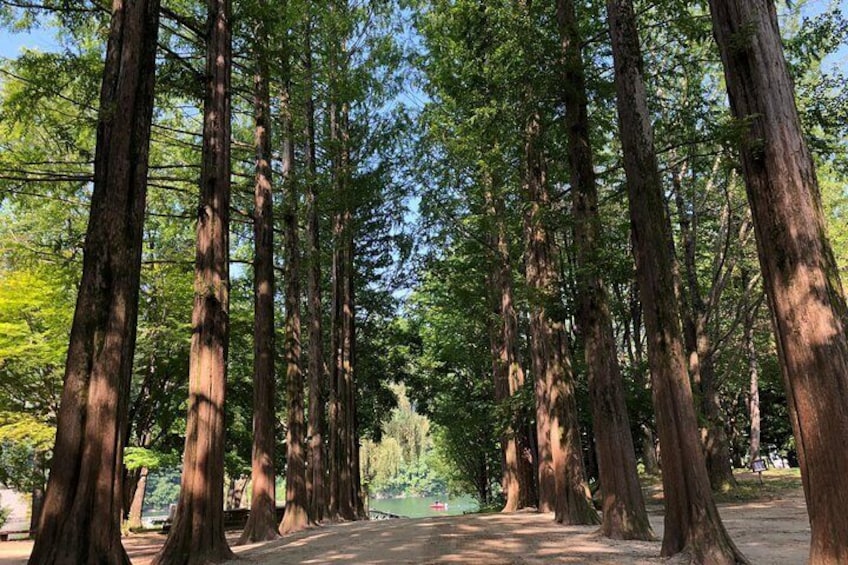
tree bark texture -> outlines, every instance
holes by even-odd
[[[517,340],[517,314],[515,308],[510,253],[504,221],[505,215],[503,199],[496,192],[497,188],[489,187],[486,195],[489,220],[491,225],[495,254],[491,279],[494,296],[494,330],[492,336],[493,372],[495,399],[501,405],[508,406],[510,400],[524,386],[525,376],[518,357]],[[514,411],[510,406],[510,424],[502,436],[503,464],[502,486],[506,501],[503,512],[511,512],[535,506],[536,501],[533,495],[533,465],[529,457],[530,447],[523,415]]]
[[[93,192],[83,258],[83,271],[70,336],[53,460],[36,539],[29,564],[129,564],[129,560],[121,544],[123,446],[126,435],[129,394],[135,344],[151,124],[152,120],[159,0],[114,0],[101,89],[96,144]]]
[[[638,477],[635,454],[610,314],[606,289],[600,274],[603,267],[600,246],[601,226],[590,136],[590,127],[581,44],[574,5],[571,0],[557,0],[557,14],[565,66],[565,73],[562,96],[565,106],[569,161],[571,172],[572,200],[577,267],[579,317],[578,322],[584,339],[585,359],[588,373],[602,504],[601,532],[609,538],[649,540],[653,538]]]
[[[530,349],[535,380],[538,450],[539,512],[555,511],[558,518],[570,524],[598,524],[598,516],[594,510],[585,477],[576,408],[570,353],[564,342],[563,323],[555,321],[555,316],[559,285],[547,226],[544,219],[551,207],[543,156],[541,150],[541,121],[538,114],[534,114],[528,122],[525,133],[525,173],[524,190],[527,201],[525,224],[527,248],[526,276],[531,295],[530,334]],[[566,414],[561,411],[574,409],[574,414]],[[562,425],[573,426],[563,430]]]
[[[305,529],[309,525],[308,504],[306,485],[306,457],[304,407],[304,381],[302,369],[301,340],[301,314],[300,259],[298,213],[298,194],[294,176],[294,133],[291,109],[290,82],[286,83],[281,99],[281,105],[286,131],[283,150],[283,176],[285,191],[285,215],[286,284],[285,295],[286,308],[285,331],[285,352],[287,364],[286,377],[287,404],[286,499],[285,511],[279,530],[283,535]],[[287,75],[289,65],[285,63]],[[291,54],[285,54],[286,60]]]
[[[349,183],[349,150],[346,129],[348,108],[345,102],[333,102],[331,106],[331,142],[333,146],[333,164],[334,186],[337,200],[333,223],[332,324],[331,344],[333,352],[330,426],[330,514],[335,519],[354,520],[357,516],[357,507],[354,476],[355,438],[353,403],[353,333],[354,328],[352,282],[352,254],[353,246],[351,198]]]
[[[804,139],[794,99],[794,88],[785,63],[774,3],[764,0],[741,2],[710,0],[714,32],[720,50],[733,114],[744,127],[741,142],[742,165],[754,224],[764,285],[771,312],[800,463],[812,535],[810,561],[817,564],[848,563],[848,454],[840,448],[848,434],[848,319],[843,291],[826,232],[819,189],[812,159]]]
[[[643,64],[636,25],[636,17],[630,0],[609,0],[607,6],[614,60],[620,135],[624,154],[636,268],[648,344],[648,357],[652,378],[652,390],[662,455],[663,483],[666,510],[664,534],[661,554],[666,557],[687,551],[693,562],[719,564],[746,562],[727,534],[713,500],[701,445],[685,357],[678,305],[675,298],[672,261],[668,244],[671,238],[663,211],[662,185],[655,152],[642,68]]]
[[[552,451],[556,481],[556,497],[555,519],[557,523],[568,525],[583,525],[600,524],[600,519],[592,503],[584,471],[582,445],[578,427],[575,382],[572,366],[572,357],[563,324],[555,324],[553,345],[559,352],[557,361],[562,369],[562,378],[556,380],[551,390],[552,415],[551,419]]]
[[[556,506],[556,481],[551,443],[551,389],[555,384],[555,379],[562,379],[562,368],[558,358],[558,352],[554,346],[550,304],[554,304],[555,294],[558,289],[555,283],[555,272],[550,262],[550,244],[543,218],[549,206],[542,163],[536,147],[541,127],[538,114],[534,114],[527,125],[525,136],[524,175],[526,268],[525,273],[531,295],[530,314],[530,343],[531,365],[534,377],[536,417],[538,491],[538,511],[543,512],[553,512]]]
[[[229,237],[231,106],[230,94],[231,52],[230,0],[208,0],[207,84],[203,115],[204,120],[195,270],[195,289],[190,356],[188,414],[180,494],[173,523],[164,546],[153,560],[154,565],[176,565],[218,562],[234,557],[225,539],[223,519],[225,404],[229,334]]]
[[[307,479],[310,515],[315,522],[322,521],[326,513],[325,469],[324,460],[324,392],[327,373],[324,357],[322,317],[319,203],[317,174],[314,88],[311,35],[311,17],[306,26],[304,37],[304,67],[307,92],[306,99],[306,142],[305,153],[307,237],[307,252],[308,274],[307,284],[309,327],[309,398],[308,429],[309,445]]]
[[[274,239],[271,123],[268,61],[265,46],[268,37],[263,22],[257,24],[256,67],[254,78],[254,115],[255,171],[253,220],[254,238],[254,329],[253,392],[253,433],[251,477],[252,496],[249,517],[238,543],[243,544],[270,540],[278,538],[277,532],[274,453],[275,443],[275,310]]]
[[[140,469],[139,477],[130,506],[128,514],[128,526],[130,530],[143,528],[142,520],[143,516],[143,508],[146,491],[146,485],[149,472],[147,467]]]

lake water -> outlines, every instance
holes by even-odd
[[[451,515],[458,515],[467,512],[476,512],[479,507],[477,501],[471,497],[465,497],[447,499],[433,497],[411,498],[379,499],[370,499],[370,509],[411,518]],[[437,501],[448,503],[447,510],[435,510],[429,506]]]

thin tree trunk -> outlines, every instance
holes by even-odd
[[[761,438],[761,421],[759,391],[759,368],[754,337],[754,328],[757,308],[750,308],[746,311],[744,329],[745,348],[749,378],[749,394],[748,403],[750,422],[749,459],[753,461],[760,458]]]
[[[35,485],[31,492],[31,506],[29,531],[31,536],[35,535],[37,531],[44,503],[44,499],[45,493],[43,485]]]
[[[130,530],[139,529],[143,527],[142,519],[143,515],[143,508],[146,491],[146,486],[149,470],[145,467],[140,469],[139,479],[136,485],[135,492],[129,509],[128,526]]]
[[[727,534],[713,500],[700,441],[685,357],[678,306],[675,298],[672,262],[667,246],[671,238],[663,211],[662,185],[657,162],[642,70],[642,60],[634,10],[630,0],[609,0],[607,6],[614,61],[620,134],[623,147],[637,275],[648,342],[648,358],[652,376],[653,396],[662,453],[663,484],[666,512],[661,556],[667,557],[686,551],[697,563],[728,564],[746,562]]]
[[[308,277],[307,283],[309,326],[309,397],[308,434],[310,438],[308,458],[308,485],[310,515],[315,522],[323,521],[326,512],[326,495],[324,481],[325,470],[324,459],[324,391],[326,379],[326,368],[324,359],[322,320],[320,233],[316,149],[315,114],[313,86],[313,72],[311,34],[312,23],[310,15],[305,28],[304,64],[306,87],[306,144],[305,153]]]
[[[114,0],[101,91],[96,143],[93,192],[83,258],[83,270],[71,332],[51,470],[37,535],[29,564],[73,563],[126,564],[130,562],[121,544],[123,446],[126,435],[129,394],[136,332],[151,123],[152,119],[159,4],[158,0],[140,0],[130,3]]]
[[[341,104],[339,120],[339,140],[342,202],[343,206],[340,244],[342,265],[340,286],[341,328],[341,363],[340,382],[342,413],[342,442],[343,446],[340,490],[341,502],[340,509],[343,518],[353,520],[359,517],[360,504],[359,499],[359,486],[358,439],[356,429],[355,386],[354,374],[355,370],[355,313],[353,280],[354,270],[353,198],[350,186],[351,172],[351,162],[349,128],[349,104],[345,102]]]
[[[794,98],[794,87],[784,59],[775,6],[768,0],[741,2],[710,0],[714,30],[721,53],[732,110],[739,123],[744,125],[741,153],[749,203],[751,207],[764,285],[771,312],[798,452],[812,535],[810,562],[818,564],[848,562],[848,455],[839,447],[848,435],[848,316],[840,277],[826,235],[819,188],[813,162],[802,133]]]
[[[281,99],[281,106],[286,129],[283,151],[283,172],[285,192],[285,245],[287,258],[286,265],[286,298],[285,349],[287,364],[287,429],[286,508],[279,530],[282,534],[294,533],[309,526],[308,503],[306,484],[306,457],[304,407],[304,382],[301,362],[300,259],[298,213],[298,194],[294,176],[294,134],[291,104],[290,83],[286,83]],[[287,74],[289,66],[287,53],[285,66]]]
[[[251,483],[252,492],[249,518],[237,544],[243,544],[277,539],[274,449],[275,445],[275,319],[274,232],[272,181],[272,147],[268,60],[265,45],[267,34],[263,21],[257,21],[256,70],[254,76],[254,111],[255,127],[254,138],[256,155],[254,195],[254,326],[253,403],[253,433]],[[267,8],[266,2],[262,2],[261,7]]]
[[[189,377],[189,400],[180,494],[173,523],[164,546],[153,560],[153,565],[179,565],[222,561],[234,557],[225,539],[223,517],[225,403],[229,333],[229,237],[231,106],[230,97],[231,51],[230,0],[208,0],[207,85],[204,107],[204,123],[200,187],[200,205],[198,209],[195,285]]]
[[[690,377],[699,391],[697,407],[704,421],[701,431],[711,488],[715,491],[723,491],[736,485],[731,466],[729,442],[725,429],[718,395],[714,365],[714,349],[707,328],[710,311],[716,304],[706,305],[698,278],[696,260],[697,240],[697,216],[687,211],[689,207],[686,203],[683,192],[682,171],[672,170],[672,180],[680,230],[683,246],[685,286],[681,284],[683,311],[684,342],[688,353]],[[732,270],[733,261],[727,261],[723,249],[712,259]],[[729,212],[723,218],[722,234],[728,233]]]
[[[600,236],[601,226],[591,144],[583,61],[580,49],[581,43],[574,6],[572,0],[557,0],[557,14],[566,71],[562,98],[565,104],[572,191],[572,204],[577,261],[579,316],[578,324],[584,337],[585,358],[588,371],[599,479],[602,498],[602,517],[601,531],[607,538],[653,540],[653,533],[649,522],[639,481],[633,443],[605,286],[600,275]]]

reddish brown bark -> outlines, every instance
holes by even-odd
[[[585,475],[576,411],[571,360],[562,325],[554,319],[559,289],[557,272],[554,266],[549,231],[544,220],[551,207],[547,186],[544,159],[540,148],[541,124],[537,113],[529,119],[525,134],[525,173],[524,190],[527,201],[525,223],[527,247],[526,276],[531,295],[530,342],[532,365],[535,378],[537,434],[538,449],[539,511],[546,512],[554,511],[558,521],[570,524],[595,524],[600,520],[593,508]]]
[[[272,157],[269,73],[265,43],[267,35],[263,21],[257,24],[256,69],[254,76],[254,137],[256,156],[254,194],[254,352],[253,379],[253,433],[251,483],[252,493],[249,517],[238,543],[242,544],[277,539],[274,451],[275,443],[275,320],[274,234],[272,182]]]
[[[848,562],[848,456],[840,447],[848,435],[848,314],[842,287],[826,232],[819,188],[812,158],[804,140],[794,98],[794,88],[785,63],[774,3],[764,0],[741,2],[710,0],[714,33],[720,48],[732,110],[743,129],[741,144],[742,163],[756,236],[763,281],[771,312],[798,452],[812,535],[810,562],[819,564]]]
[[[600,274],[603,267],[600,250],[601,223],[598,208],[598,196],[594,171],[581,44],[574,5],[570,0],[557,0],[557,14],[565,66],[565,77],[562,97],[566,108],[566,116],[577,266],[579,314],[578,322],[584,339],[585,359],[588,371],[603,514],[601,531],[605,536],[618,539],[653,539],[653,533],[649,522],[639,481],[623,386],[608,304],[606,288]]]
[[[309,443],[307,481],[310,515],[315,522],[320,522],[326,514],[325,467],[324,458],[324,391],[327,373],[324,358],[322,315],[320,232],[315,131],[315,115],[311,34],[311,15],[304,33],[304,67],[307,92],[306,97],[306,142],[305,155],[308,281],[307,296],[309,323],[309,398],[308,431]]]
[[[562,524],[570,525],[579,524],[588,525],[600,523],[600,519],[591,502],[591,496],[585,478],[581,440],[578,428],[575,383],[571,360],[572,359],[563,324],[555,324],[553,347],[560,352],[554,359],[561,368],[562,377],[554,381],[551,393],[552,416],[551,421],[552,451],[556,481],[556,494],[555,521]]]
[[[306,485],[306,459],[304,405],[304,382],[301,360],[300,261],[297,188],[294,177],[294,141],[293,118],[291,111],[290,83],[287,82],[281,97],[281,108],[286,129],[283,151],[283,171],[285,194],[285,215],[286,284],[285,295],[286,306],[285,327],[285,352],[287,364],[286,378],[287,402],[286,501],[285,512],[279,530],[281,534],[293,533],[304,529],[309,525],[308,504]]]
[[[357,519],[359,509],[357,483],[353,473],[358,469],[356,442],[353,370],[353,349],[354,315],[353,292],[353,234],[350,185],[350,152],[348,134],[348,104],[334,101],[331,105],[331,143],[333,147],[333,177],[337,201],[333,224],[333,269],[332,276],[333,308],[331,314],[331,344],[333,351],[330,404],[330,480],[329,509],[331,517],[349,520]]]
[[[123,446],[126,435],[129,392],[135,343],[151,123],[152,119],[159,0],[114,1],[101,90],[97,132],[92,201],[84,249],[83,270],[70,337],[52,466],[35,544],[29,564],[74,563],[129,564],[129,560],[121,544]]]
[[[653,397],[662,454],[663,486],[666,511],[662,555],[669,556],[688,551],[692,560],[699,563],[726,564],[746,562],[727,534],[712,499],[698,428],[685,358],[678,306],[674,290],[672,259],[669,252],[668,220],[663,215],[664,205],[642,70],[642,60],[634,10],[630,0],[609,0],[607,6],[614,61],[620,136],[623,147],[638,285],[644,314]]]
[[[128,513],[128,528],[132,530],[137,529],[141,529],[143,526],[142,520],[143,508],[145,498],[148,473],[148,468],[140,469],[139,479],[136,485],[134,495],[132,499]]]
[[[154,565],[176,565],[218,562],[234,557],[225,540],[223,519],[225,404],[229,331],[229,235],[231,106],[230,101],[231,51],[230,0],[208,0],[207,74],[208,80],[204,105],[204,121],[195,272],[195,290],[190,357],[188,415],[180,494],[173,523],[164,546],[153,560]]]
[[[503,201],[496,188],[488,188],[486,194],[488,215],[491,227],[495,254],[491,278],[493,297],[492,344],[494,389],[496,402],[504,404],[524,386],[525,376],[518,357],[517,342],[517,314],[515,309],[510,251],[504,221],[505,213]],[[536,503],[532,487],[534,471],[528,455],[531,451],[522,415],[512,412],[510,424],[502,436],[503,466],[502,487],[506,500],[503,512],[513,512],[523,508],[533,507]]]

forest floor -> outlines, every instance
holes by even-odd
[[[234,548],[243,563],[262,565],[305,564],[419,564],[477,563],[486,565],[572,563],[613,564],[632,563],[637,564],[686,562],[682,559],[664,560],[659,558],[660,542],[614,541],[597,536],[595,527],[564,527],[554,523],[552,515],[521,512],[513,514],[475,514],[438,518],[404,519],[335,524],[313,529],[272,542]],[[761,488],[751,474],[736,475],[741,481],[742,500],[733,500],[737,495],[723,496],[719,508],[724,523],[735,543],[753,564],[794,565],[806,562],[810,535],[803,494],[798,482],[777,471],[764,473],[765,485]],[[146,565],[164,541],[163,534],[149,533],[126,537],[125,546],[134,564]],[[0,565],[24,564],[32,542],[0,542]],[[658,540],[662,537],[663,519],[659,484],[647,487],[650,518]]]

